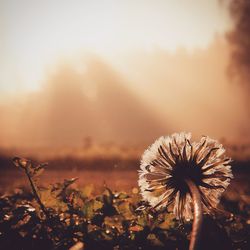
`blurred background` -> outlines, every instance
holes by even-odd
[[[15,155],[41,161],[49,161],[49,167],[44,176],[44,181],[53,182],[69,176],[79,176],[83,183],[92,183],[101,185],[105,182],[117,188],[135,187],[140,157],[146,147],[160,136],[182,131],[191,132],[194,139],[199,139],[201,135],[207,135],[218,140],[224,144],[230,156],[235,160],[234,167],[242,170],[250,169],[250,132],[249,128],[250,116],[250,2],[246,0],[186,0],[128,0],[124,1],[50,0],[37,1],[31,0],[0,0],[0,7],[0,189],[23,184],[23,180],[12,165],[11,160]]]

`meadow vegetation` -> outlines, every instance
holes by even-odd
[[[81,188],[73,188],[76,178],[67,179],[62,182],[45,186],[40,183],[40,176],[46,167],[46,164],[40,164],[20,158],[15,158],[14,163],[26,176],[30,189],[17,189],[10,193],[2,194],[0,200],[0,249],[70,249],[74,250],[89,249],[188,249],[191,227],[191,222],[183,224],[176,220],[172,214],[165,211],[155,211],[149,207],[147,203],[141,201],[140,195],[136,189],[125,192],[111,190],[108,186],[104,185],[96,191],[94,185],[88,185]],[[211,216],[205,216],[201,239],[202,249],[249,249],[250,243],[250,207],[249,196],[245,196],[245,201],[233,200],[231,193],[222,198],[221,212]]]

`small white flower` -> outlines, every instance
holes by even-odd
[[[199,142],[190,142],[191,134],[182,132],[178,134],[176,133],[170,136],[161,137],[152,144],[144,153],[142,157],[139,173],[139,181],[138,181],[143,199],[156,209],[164,208],[165,207],[173,211],[178,219],[185,219],[187,220],[192,218],[192,200],[190,192],[186,182],[187,179],[191,180],[197,187],[200,193],[203,211],[208,213],[217,206],[221,195],[228,185],[233,177],[230,164],[231,160],[225,156],[225,149],[217,141],[204,136]]]

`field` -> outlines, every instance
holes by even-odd
[[[132,190],[132,188],[137,187],[137,177],[138,179],[137,171],[127,170],[108,170],[104,171],[100,170],[69,170],[51,170],[45,171],[40,180],[41,184],[45,185],[63,181],[64,179],[68,179],[76,177],[78,178],[77,182],[74,185],[74,187],[80,187],[88,185],[92,185],[96,188],[100,188],[105,184],[114,190],[125,191]],[[27,179],[22,173],[14,169],[10,171],[2,171],[0,178],[0,190],[3,192],[7,190],[12,190],[16,188],[23,187],[28,187]]]
[[[10,158],[2,157],[0,175],[0,204],[2,211],[0,215],[0,249],[6,249],[19,250],[20,245],[26,249],[138,249],[164,249],[166,245],[170,249],[188,249],[191,227],[190,222],[183,224],[175,220],[171,213],[164,211],[156,213],[149,210],[137,211],[136,209],[144,204],[141,199],[137,182],[138,178],[139,160],[135,158],[127,159],[118,158],[104,159],[90,159],[84,160],[69,158],[52,159],[44,171],[34,183],[47,210],[44,210],[37,202],[27,177],[22,169],[15,167]],[[248,161],[234,162],[233,166],[234,178],[221,199],[221,203],[219,207],[222,212],[211,216],[205,215],[201,242],[202,249],[249,249],[250,243],[250,174]]]
[[[41,174],[40,185],[46,185],[62,181],[66,179],[78,177],[78,181],[73,185],[80,187],[88,185],[91,185],[97,188],[101,187],[105,184],[115,190],[126,191],[130,190],[135,187],[137,187],[137,181],[138,175],[137,171],[139,168],[139,159],[123,159],[119,158],[103,159],[100,158],[96,159],[89,159],[85,160],[73,158],[62,158],[58,159],[49,160],[48,165],[45,170],[42,176]],[[28,186],[27,179],[24,174],[20,170],[16,168],[12,162],[11,157],[2,157],[0,160],[1,165],[0,172],[0,190],[1,192],[12,190],[15,188]]]

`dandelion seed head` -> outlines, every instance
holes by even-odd
[[[191,133],[182,132],[173,134],[170,136],[163,136],[158,139],[146,150],[142,156],[139,174],[139,178],[138,182],[143,199],[149,203],[155,209],[167,208],[168,210],[172,210],[178,219],[184,219],[188,220],[192,218],[192,198],[185,180],[190,179],[199,189],[201,196],[203,211],[208,213],[215,209],[223,192],[227,187],[233,177],[230,164],[231,160],[225,156],[225,150],[220,143],[204,135],[199,142],[191,142]]]

